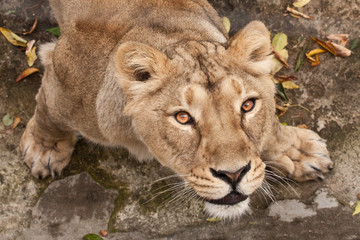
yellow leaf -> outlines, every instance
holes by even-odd
[[[27,57],[27,62],[29,67],[32,67],[37,58],[36,51],[36,46],[34,46],[35,42],[35,40],[34,40],[27,42],[27,48],[25,53]]]
[[[7,29],[3,28],[0,27],[0,31],[8,41],[12,44],[16,46],[26,47],[27,41],[24,39],[20,37],[11,31]]]
[[[302,7],[309,3],[311,0],[295,0],[295,3],[294,1],[293,6],[297,7],[299,7],[297,8]]]
[[[225,17],[222,17],[222,21],[224,26],[227,33],[229,33],[231,26],[231,24],[229,18]]]
[[[308,54],[307,52],[306,56],[310,57],[317,54],[326,52],[326,50],[322,49],[315,49],[311,50]]]
[[[218,222],[222,220],[221,218],[217,217],[213,217],[211,218],[207,218],[206,221],[209,222]]]
[[[359,200],[352,215],[354,216],[355,215],[360,213],[360,202]]]
[[[291,81],[284,81],[286,82],[282,82],[283,87],[286,89],[298,89],[299,87],[299,86]]]
[[[36,68],[29,68],[24,71],[17,77],[16,82],[17,82],[36,72],[38,72],[40,71]]]

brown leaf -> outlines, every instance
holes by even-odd
[[[345,47],[340,45],[333,42],[329,43],[336,49],[337,56],[346,57],[350,56],[352,52],[350,51],[352,50],[350,50]]]
[[[349,38],[349,34],[329,34],[331,35],[327,36],[328,39],[333,41],[337,41],[339,42],[341,46],[345,46]]]
[[[288,7],[287,8],[286,10],[290,15],[295,17],[296,16],[301,17],[307,19],[313,19],[313,17],[307,15],[292,8]]]
[[[12,125],[12,130],[14,130],[18,125],[21,121],[20,117],[16,117],[14,120],[13,124]]]
[[[286,59],[283,58],[277,51],[273,50],[274,55],[280,62],[284,64],[285,68],[289,68],[289,66],[286,60]]]
[[[32,74],[36,72],[39,72],[39,69],[35,68],[29,68],[25,70],[17,77],[16,82],[18,82],[23,79]]]
[[[32,40],[27,43],[27,48],[25,53],[27,57],[27,62],[29,67],[32,67],[37,58],[36,51],[36,46],[34,46],[35,42],[35,40]]]
[[[16,46],[26,47],[27,42],[28,41],[20,37],[11,31],[7,29],[3,28],[0,27],[0,31],[8,41],[12,44]]]
[[[312,37],[311,38],[315,41],[321,46],[334,55],[337,56],[337,53],[335,48],[331,43],[322,41],[322,40]]]
[[[296,126],[299,128],[308,129],[307,125],[305,124],[300,124]]]
[[[33,24],[31,29],[27,32],[23,33],[23,35],[27,35],[32,33],[35,29],[37,25],[38,21],[38,19],[36,18]]]
[[[292,80],[296,80],[297,78],[297,77],[290,75],[280,75],[275,77],[277,81],[278,80],[280,82],[290,81]]]

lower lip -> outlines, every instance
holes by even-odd
[[[220,205],[234,205],[247,199],[248,197],[248,196],[235,191],[233,191],[224,197],[220,199],[209,200],[205,200],[208,201],[210,203]]]

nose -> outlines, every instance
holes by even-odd
[[[234,190],[236,189],[236,185],[240,182],[247,172],[250,170],[251,166],[251,161],[249,161],[249,163],[245,166],[241,168],[235,172],[230,172],[222,170],[215,170],[212,168],[210,168],[210,171],[214,177],[218,178],[230,184]]]

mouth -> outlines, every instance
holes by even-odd
[[[206,199],[207,202],[218,205],[234,205],[247,199],[248,197],[249,196],[240,193],[236,191],[233,191],[224,197],[220,199]]]

